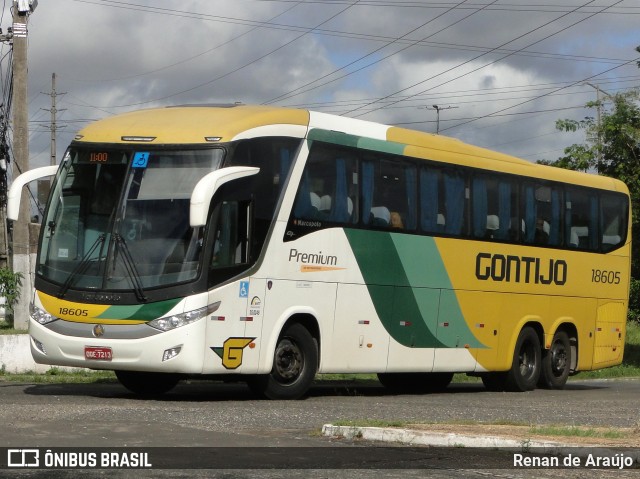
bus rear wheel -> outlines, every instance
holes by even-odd
[[[562,389],[565,385],[569,375],[571,366],[571,347],[569,338],[566,332],[562,331],[557,331],[553,337],[550,349],[543,351],[542,362],[542,369],[538,385],[548,389]]]
[[[169,391],[175,387],[180,380],[180,376],[176,374],[128,371],[115,371],[116,376],[121,384],[130,391],[137,395],[144,397],[152,397],[161,395]]]
[[[306,393],[315,377],[318,365],[318,342],[303,325],[296,323],[286,328],[278,340],[275,351],[272,370],[270,374],[253,376],[247,379],[247,384],[255,394],[271,399],[298,399]]]
[[[453,373],[378,373],[377,375],[380,382],[384,387],[394,392],[403,393],[423,393],[440,391],[446,388],[450,383],[453,377]]]
[[[535,389],[541,372],[541,347],[539,338],[535,330],[530,327],[526,327],[521,330],[516,343],[511,369],[507,372],[505,384],[505,390],[510,391],[521,392]]]

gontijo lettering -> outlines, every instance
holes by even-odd
[[[568,267],[565,260],[549,259],[548,262],[536,257],[507,255],[484,253],[479,253],[476,258],[475,275],[480,280],[489,280],[500,282],[533,283],[547,285],[551,284],[562,285],[566,284]]]

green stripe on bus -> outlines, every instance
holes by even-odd
[[[451,282],[433,238],[422,236],[360,230],[346,229],[345,232],[378,315],[388,333],[403,346],[430,348],[444,347],[451,348],[467,345],[474,348],[484,347],[475,337],[468,327],[452,288]],[[447,322],[447,327],[438,327],[441,322]]]
[[[308,139],[312,141],[317,141],[341,145],[351,147],[357,147],[359,137],[339,132],[320,129],[315,129],[309,130]]]
[[[398,143],[346,134],[339,132],[320,129],[312,129],[308,134],[308,139],[312,141],[318,141],[356,148],[398,155],[403,155],[406,145]]]
[[[406,145],[398,143],[396,143],[380,140],[363,137],[358,140],[358,148],[376,151],[386,153],[397,155],[403,155]]]
[[[116,305],[110,307],[97,318],[102,319],[133,319],[143,321],[149,321],[163,316],[182,300],[180,298],[179,298],[142,305]]]

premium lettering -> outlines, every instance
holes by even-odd
[[[328,255],[324,255],[321,251],[317,253],[306,253],[300,252],[296,249],[290,249],[289,258],[289,262],[293,261],[297,263],[308,264],[321,265],[336,266],[338,261],[337,256]]]
[[[536,257],[483,253],[479,253],[476,258],[475,274],[478,280],[489,280],[497,282],[509,282],[546,285],[553,284],[560,286],[566,284],[568,267],[566,261],[555,259],[544,260]]]

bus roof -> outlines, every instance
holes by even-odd
[[[453,138],[356,119],[298,109],[278,107],[233,104],[229,105],[191,105],[141,110],[118,115],[94,122],[79,131],[76,137],[77,142],[135,144],[209,144],[259,136],[292,136],[302,137],[309,132],[310,137],[315,137],[313,130],[325,132],[324,137],[341,144],[347,144],[370,150],[387,151],[411,157],[427,159],[497,171],[620,191],[628,193],[628,189],[622,182],[610,178],[540,165],[515,157],[468,144]]]
[[[182,144],[204,144],[214,138],[220,142],[230,141],[243,132],[256,128],[273,125],[296,125],[306,128],[309,122],[309,112],[303,110],[258,106],[236,105],[204,105],[200,106],[181,106],[141,110],[118,115],[94,122],[79,131],[77,139],[84,142],[117,143]]]

